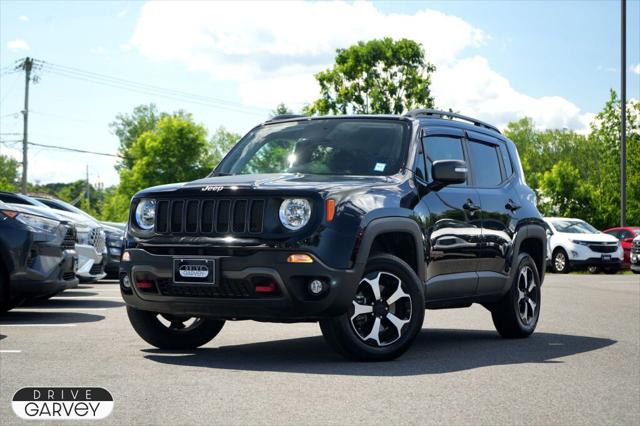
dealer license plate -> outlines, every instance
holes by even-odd
[[[173,279],[174,283],[189,284],[207,284],[211,285],[216,283],[216,264],[215,259],[181,258],[173,258]]]

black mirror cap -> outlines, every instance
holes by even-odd
[[[432,173],[433,181],[443,185],[447,185],[460,184],[466,182],[468,169],[465,161],[459,160],[438,160],[433,162],[432,169]]]

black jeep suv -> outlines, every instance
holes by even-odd
[[[425,309],[462,308],[478,302],[490,311],[496,328],[503,337],[526,337],[534,331],[539,318],[546,245],[545,225],[535,206],[535,195],[525,183],[516,148],[495,127],[461,115],[433,110],[416,110],[404,116],[277,117],[254,128],[238,142],[209,177],[192,182],[151,187],[133,197],[120,272],[121,289],[133,327],[145,341],[160,348],[183,349],[201,346],[216,336],[226,320],[247,319],[278,322],[318,321],[328,343],[343,355],[359,360],[385,360],[397,357],[408,348],[422,327]]]

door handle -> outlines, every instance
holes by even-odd
[[[516,204],[512,199],[509,199],[505,205],[505,209],[509,210],[513,212],[514,212],[521,208],[521,205]]]
[[[471,199],[468,199],[463,205],[463,209],[468,210],[466,211],[474,212],[478,210],[480,210],[480,206],[475,205]]]

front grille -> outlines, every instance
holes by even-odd
[[[255,285],[248,279],[232,279],[223,277],[219,283],[215,285],[210,285],[202,284],[198,285],[174,284],[171,279],[157,279],[156,284],[161,294],[165,296],[190,297],[215,298],[245,298],[266,297],[278,295],[278,292],[271,295],[255,294]]]
[[[75,273],[72,271],[68,272],[64,272],[63,275],[63,280],[67,281],[72,280],[75,278]]]
[[[103,271],[103,264],[102,262],[100,263],[94,263],[90,269],[89,272],[90,275],[97,275],[102,273]]]
[[[66,232],[65,236],[61,245],[62,250],[74,249],[75,248],[77,236],[75,227],[69,227]]]
[[[232,198],[228,199],[208,199],[204,200],[194,199],[162,200],[158,201],[156,212],[156,233],[163,234],[207,234],[211,235],[222,234],[260,234],[263,230],[266,201],[262,199]]]
[[[105,234],[101,228],[93,228],[90,232],[89,239],[89,243],[95,248],[96,252],[101,253],[105,250]]]
[[[617,251],[617,243],[614,243],[610,244],[590,244],[589,247],[592,251],[599,253],[613,253]]]

